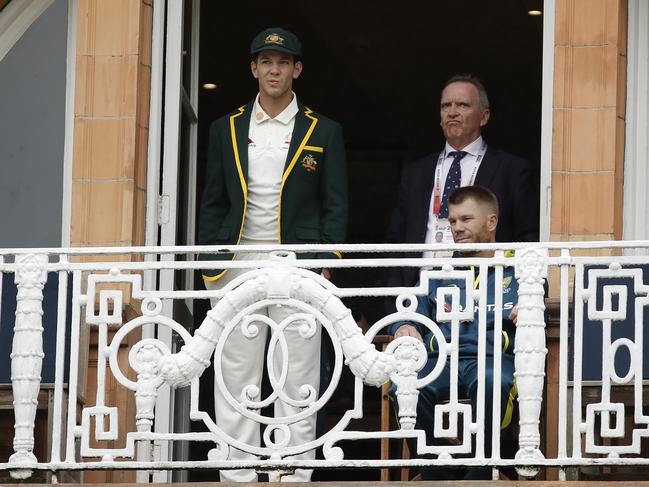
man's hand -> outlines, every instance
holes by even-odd
[[[423,343],[423,339],[416,327],[408,324],[405,324],[398,328],[394,335],[395,338],[406,336],[410,336],[415,338]]]
[[[330,280],[331,280],[331,273],[330,269],[326,268],[322,268],[321,273],[321,274],[325,279]]]
[[[517,324],[518,306],[517,304],[516,306],[514,306],[510,313],[509,318],[515,325]]]

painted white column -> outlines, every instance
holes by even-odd
[[[43,349],[42,305],[44,284],[47,278],[46,265],[48,256],[41,254],[28,254],[16,256],[15,282],[18,288],[11,358],[11,376],[15,422],[15,429],[13,445],[15,453],[9,458],[9,463],[18,467],[30,465],[37,462],[34,453],[34,425],[41,379],[42,361],[44,356]],[[13,478],[22,479],[30,477],[32,472],[29,468],[10,471]]]
[[[519,283],[518,298],[518,317],[516,325],[515,350],[515,376],[519,397],[519,448],[515,459],[528,461],[541,460],[545,457],[539,449],[540,443],[540,416],[545,375],[545,359],[547,353],[545,331],[544,283],[548,272],[547,258],[548,254],[547,249],[537,248],[526,248],[517,255],[515,276]],[[528,477],[534,477],[538,472],[538,467],[516,467],[519,474]]]

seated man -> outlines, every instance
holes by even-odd
[[[494,243],[498,220],[498,201],[491,191],[478,185],[458,188],[449,198],[449,221],[455,243]],[[503,333],[498,339],[502,342],[501,379],[501,431],[510,426],[515,393],[514,382],[514,334],[515,306],[518,300],[518,287],[513,267],[504,267],[503,273],[502,296]],[[458,356],[458,385],[459,397],[470,398],[473,418],[475,422],[478,399],[478,311],[476,306],[474,310],[474,319],[470,322],[460,322]],[[489,268],[487,285],[486,346],[484,448],[486,458],[491,455],[493,370],[495,307],[495,293],[496,285],[494,268]],[[449,400],[450,392],[450,356],[439,377],[419,391],[416,429],[425,429],[428,446],[436,442],[433,429],[435,404]],[[411,336],[423,341],[429,353],[428,361],[419,374],[420,378],[427,375],[437,363],[439,349],[431,332],[420,324],[400,322],[392,325],[390,332],[396,337]],[[466,305],[466,287],[464,279],[430,279],[427,296],[418,297],[417,312],[437,322],[437,288],[455,286],[459,287],[462,310]],[[470,468],[464,474],[464,479],[491,479],[490,468]],[[450,472],[423,470],[422,477],[426,480],[436,478],[448,478]],[[459,252],[455,256],[493,257],[493,250]],[[451,323],[439,323],[447,344],[451,339]],[[475,268],[474,289],[479,287],[479,269]],[[442,304],[450,312],[451,301]]]

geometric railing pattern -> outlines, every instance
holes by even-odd
[[[649,248],[647,242],[575,244],[473,245],[496,250],[495,258],[401,258],[398,254],[435,246],[339,245],[335,249],[363,254],[363,258],[328,260],[295,259],[294,252],[335,250],[333,246],[275,246],[269,260],[226,262],[161,261],[125,262],[113,257],[119,254],[180,254],[221,251],[210,248],[57,249],[3,253],[2,273],[13,274],[17,290],[15,319],[10,357],[15,419],[14,454],[0,466],[17,478],[28,478],[33,470],[73,470],[119,468],[157,470],[192,468],[249,468],[286,473],[296,468],[428,466],[516,466],[521,475],[533,477],[542,466],[649,464],[640,454],[649,432],[649,416],[643,402],[643,379],[647,376],[644,317],[649,300],[649,257],[639,255],[598,257],[578,255],[581,248],[600,246]],[[514,458],[502,458],[499,437],[486,438],[484,424],[500,425],[500,406],[493,408],[493,417],[485,417],[484,390],[475,410],[462,399],[452,372],[450,400],[433,411],[437,437],[454,441],[427,444],[424,432],[416,428],[418,390],[435,380],[448,360],[456,375],[459,329],[476,318],[484,338],[487,272],[495,272],[496,290],[506,285],[502,271],[513,266],[518,284],[517,322],[514,348],[518,410],[518,450]],[[34,422],[43,364],[43,289],[49,272],[59,273],[56,345],[52,449],[47,462],[34,456]],[[551,458],[542,452],[540,425],[547,357],[545,299],[548,292],[548,275],[553,272],[561,304],[559,397],[557,433],[559,454]],[[327,387],[318,392],[306,383],[294,397],[284,387],[291,359],[284,334],[288,326],[297,324],[304,340],[323,334],[332,343],[332,375]],[[255,384],[243,384],[241,395],[228,391],[220,358],[235,331],[251,338],[268,329],[266,364],[271,390],[262,392]],[[190,271],[209,265],[251,269],[219,291],[146,289],[142,273],[168,269]],[[421,268],[419,284],[410,288],[338,287],[311,270],[323,267],[351,268],[409,266]],[[213,411],[200,409],[199,398],[201,373],[214,362],[214,383],[235,411],[261,426],[262,444],[247,444],[219,429]],[[363,417],[363,385],[380,386],[391,381],[399,408],[398,428],[391,431],[357,431],[349,428],[352,420]],[[354,375],[354,390],[347,391],[349,408],[335,424],[309,443],[292,443],[289,426],[321,411],[336,392],[345,367]],[[159,399],[161,389],[189,387],[189,421],[201,422],[207,431],[196,433],[159,432],[155,427],[157,410],[170,407]],[[425,458],[374,460],[349,458],[344,446],[348,440],[378,440],[384,438],[410,438]],[[393,340],[385,350],[378,350],[372,341],[386,326],[399,321],[417,322],[432,333],[438,346],[437,363],[424,375],[419,373],[429,357],[422,343],[408,336]],[[80,407],[77,403],[84,329],[97,330],[97,394]],[[343,300],[353,296],[391,297],[397,309],[362,331]],[[212,298],[216,303],[193,334],[175,320],[165,301]],[[115,407],[106,396],[106,379],[109,374],[135,398],[135,430],[119,433],[118,422],[126,412]],[[466,280],[466,296],[460,298],[457,286],[437,286],[438,297],[449,297],[450,307],[440,307],[435,318],[415,313],[417,297],[428,294],[430,282]],[[208,442],[208,457],[192,459],[154,458],[152,444],[175,441]],[[269,305],[283,305],[293,312],[279,324],[258,311]],[[634,388],[634,404],[614,402],[611,391],[622,385]],[[593,362],[593,350],[588,348],[594,335],[598,337],[598,380],[583,377]],[[278,400],[293,405],[295,414],[277,417],[264,411]],[[599,403],[583,404],[581,393],[585,383],[601,390]],[[479,343],[478,376],[484,382],[487,343]],[[322,451],[322,460],[296,460],[293,456],[315,449]],[[249,461],[230,460],[232,448],[255,456]],[[500,371],[501,346],[493,344],[494,370]],[[495,335],[500,336],[504,315],[496,312]],[[171,330],[177,339],[172,343],[162,338],[161,329]],[[138,312],[127,320],[123,310],[127,302]],[[71,315],[70,341],[64,339],[67,313]],[[74,262],[78,256],[96,254],[92,262]],[[448,341],[441,332],[443,326],[453,330]],[[125,361],[119,354],[130,343]],[[515,249],[514,257],[505,257],[505,250]],[[485,455],[484,443],[489,441],[491,454]],[[623,324],[632,332],[619,336]],[[494,391],[494,406],[501,400]]]

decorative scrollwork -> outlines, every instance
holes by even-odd
[[[231,406],[243,416],[269,426],[264,431],[265,448],[242,444],[234,438],[228,437],[213,423],[207,426],[236,448],[255,454],[275,455],[281,448],[282,456],[296,454],[315,447],[317,443],[288,447],[284,444],[290,439],[290,432],[284,427],[312,415],[323,406],[332,394],[342,370],[338,362],[334,368],[334,380],[319,399],[315,387],[305,383],[298,389],[298,397],[292,397],[284,390],[289,358],[284,333],[287,327],[294,327],[302,338],[307,339],[315,335],[320,326],[332,336],[335,347],[339,347],[353,373],[366,383],[378,386],[386,382],[397,369],[394,351],[400,343],[393,345],[389,353],[378,352],[357,326],[349,311],[335,295],[331,284],[312,272],[289,267],[251,271],[245,278],[230,284],[221,300],[210,311],[192,339],[187,342],[178,353],[161,357],[159,369],[166,382],[176,387],[186,385],[209,365],[209,357],[215,349],[218,357],[237,326],[243,336],[252,339],[260,333],[259,326],[266,326],[271,332],[267,361],[272,391],[268,397],[260,399],[258,387],[254,384],[243,385],[240,397],[234,397],[229,393],[217,365],[216,383]],[[278,418],[263,416],[260,410],[278,399],[300,410],[295,414]],[[296,310],[279,324],[256,311],[275,303]],[[405,376],[409,361],[405,357],[401,369]],[[410,355],[403,350],[402,355]]]
[[[644,321],[643,317],[644,309],[649,303],[649,286],[644,283],[642,268],[623,267],[619,262],[611,262],[607,268],[588,268],[588,286],[580,294],[587,307],[588,319],[601,324],[597,331],[601,330],[602,338],[602,392],[600,402],[586,405],[586,415],[579,427],[581,432],[586,434],[584,448],[587,453],[614,456],[622,454],[639,454],[641,450],[641,439],[649,436],[649,417],[643,414],[643,405],[641,399],[633,403],[635,425],[644,425],[644,428],[632,428],[632,441],[628,444],[598,444],[597,439],[598,433],[600,438],[625,438],[628,425],[625,421],[625,404],[613,401],[611,395],[612,386],[632,384],[636,398],[642,398],[643,383],[642,370],[642,342]],[[613,328],[617,322],[621,322],[630,318],[629,302],[635,310],[634,339],[625,337],[612,340]],[[629,358],[629,368],[623,376],[618,375],[616,368],[616,359],[618,352],[623,348],[627,350]],[[579,335],[576,339],[577,346],[583,343],[583,337]]]

